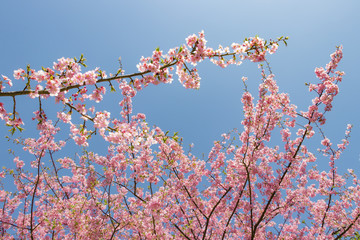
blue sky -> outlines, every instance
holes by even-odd
[[[92,0],[32,1],[18,0],[20,1],[1,1],[0,6],[0,74],[11,77],[14,69],[25,68],[27,63],[36,69],[49,66],[59,58],[85,55],[89,69],[99,67],[108,72],[115,72],[118,66],[117,60],[121,55],[123,66],[127,73],[134,72],[141,56],[149,56],[157,46],[166,51],[170,48],[183,44],[188,35],[204,30],[208,46],[216,48],[219,44],[226,46],[234,42],[241,42],[244,38],[257,35],[266,39],[289,36],[288,47],[281,45],[278,52],[269,59],[281,91],[288,92],[294,104],[305,110],[313,96],[308,91],[303,83],[316,81],[314,71],[315,67],[325,66],[329,61],[329,55],[335,50],[335,46],[342,44],[344,48],[344,58],[338,69],[346,72],[339,94],[334,103],[334,110],[327,115],[326,135],[336,144],[343,137],[347,122],[354,125],[350,145],[339,164],[341,169],[354,168],[360,174],[360,118],[358,102],[359,76],[359,32],[360,18],[358,12],[360,5],[358,0],[338,1],[331,0],[275,1],[237,1],[233,0],[213,1],[200,0],[171,1],[167,0],[139,1]],[[245,63],[240,66],[222,69],[208,62],[204,62],[197,67],[202,80],[200,90],[185,90],[176,80],[170,85],[150,87],[139,93],[134,102],[134,111],[145,113],[149,122],[172,132],[178,132],[184,139],[185,144],[195,143],[194,153],[208,153],[214,140],[219,140],[221,134],[235,128],[241,129],[242,109],[240,99],[243,92],[241,77],[247,75],[249,88],[255,96],[257,86],[260,81],[260,74],[255,63]],[[26,115],[21,117],[26,121],[33,116],[29,114],[36,110],[36,103],[31,101],[26,97],[17,98],[18,112],[25,111]],[[120,110],[117,104],[120,100],[118,95],[108,95],[103,105],[105,109],[118,113]],[[6,152],[9,147],[3,137],[8,132],[5,127],[1,126],[0,152]],[[12,160],[11,156],[4,155],[3,160]],[[28,129],[26,134],[31,135],[32,131]],[[8,104],[8,100],[0,99]]]

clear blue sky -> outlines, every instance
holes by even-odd
[[[269,58],[274,73],[282,91],[289,92],[293,102],[303,109],[308,105],[312,96],[303,83],[315,81],[314,68],[329,63],[329,54],[335,50],[335,46],[342,44],[344,48],[344,58],[339,69],[347,72],[340,86],[340,92],[335,101],[333,111],[327,115],[326,135],[336,144],[343,136],[347,122],[354,125],[350,146],[345,153],[341,162],[341,169],[354,168],[360,174],[360,119],[358,99],[360,83],[359,70],[360,2],[356,0],[336,1],[332,0],[274,1],[231,1],[187,0],[179,1],[159,0],[147,1],[93,0],[31,1],[20,0],[0,2],[0,74],[12,77],[12,71],[19,68],[25,68],[27,63],[36,69],[49,66],[60,57],[76,57],[83,53],[87,59],[89,68],[100,67],[108,72],[114,72],[118,65],[117,58],[121,56],[126,73],[134,72],[141,56],[149,56],[157,46],[166,51],[170,48],[180,45],[188,35],[204,30],[208,46],[229,45],[233,42],[240,42],[246,37],[257,35],[267,39],[282,36],[289,36],[288,48],[282,45],[277,53]],[[164,130],[177,131],[184,139],[185,144],[195,143],[195,153],[208,153],[213,141],[220,138],[220,134],[235,128],[241,129],[242,109],[240,99],[243,92],[241,77],[247,75],[249,87],[255,95],[260,76],[256,64],[247,63],[240,66],[222,69],[204,61],[198,68],[202,79],[200,91],[184,90],[176,80],[172,85],[150,87],[139,93],[135,101],[135,111],[146,113],[149,123],[158,125]],[[18,110],[36,111],[36,102],[30,102],[28,97],[17,98]],[[105,109],[118,113],[118,95],[108,95],[104,105]],[[1,125],[1,153],[6,152],[8,148],[2,136],[6,134],[7,129]],[[1,161],[12,161],[12,157],[4,154]],[[28,114],[23,117],[26,122],[33,116]],[[32,134],[30,129],[25,133]]]

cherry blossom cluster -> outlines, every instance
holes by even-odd
[[[336,165],[348,144],[352,126],[348,124],[344,138],[335,147],[319,126],[325,124],[325,114],[331,110],[344,73],[336,70],[342,57],[342,48],[338,47],[325,68],[316,68],[315,73],[318,82],[309,84],[309,89],[315,96],[307,112],[298,111],[288,94],[281,92],[272,72],[260,64],[261,76],[257,94],[252,94],[246,87],[241,99],[243,114],[242,129],[223,134],[220,140],[216,141],[206,157],[197,157],[186,151],[178,134],[149,126],[145,114],[133,112],[133,100],[138,92],[150,84],[172,83],[174,71],[184,88],[196,89],[200,88],[200,78],[196,65],[207,59],[223,68],[233,64],[239,65],[246,60],[257,63],[267,62],[266,55],[276,53],[280,42],[286,43],[287,38],[267,41],[257,37],[246,39],[241,43],[234,43],[229,47],[220,46],[216,49],[207,47],[204,32],[188,37],[182,46],[171,49],[165,54],[157,48],[150,57],[142,57],[137,67],[138,73],[128,74],[120,67],[116,73],[108,75],[99,68],[82,73],[82,67],[86,67],[83,55],[79,59],[61,58],[51,67],[36,71],[29,67],[14,71],[14,78],[25,85],[22,91],[4,91],[14,83],[7,77],[2,75],[0,97],[11,97],[13,101],[13,111],[5,111],[10,107],[0,102],[0,117],[14,132],[24,124],[16,110],[16,104],[24,94],[34,100],[34,117],[39,135],[35,137],[15,137],[14,142],[22,146],[23,154],[13,156],[14,168],[4,168],[0,173],[1,182],[12,180],[15,188],[7,188],[5,184],[0,184],[0,234],[2,239],[175,239],[335,239],[353,236],[360,228],[360,182],[353,170],[349,170],[348,176],[340,176]],[[319,133],[321,137],[319,152],[329,161],[330,171],[320,171],[316,165],[317,157],[307,142]],[[107,93],[118,90],[120,96],[119,111],[99,108]],[[52,98],[61,108],[54,119],[50,119],[44,107]],[[107,148],[106,154],[94,151],[96,144]],[[67,153],[67,144],[78,151],[75,156]],[[69,134],[71,141],[62,137],[64,132]],[[245,87],[247,78],[242,77]],[[282,139],[273,141],[277,135]]]

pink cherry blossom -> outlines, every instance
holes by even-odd
[[[25,79],[24,74],[25,74],[25,70],[24,70],[20,68],[21,69],[15,70],[13,75],[16,80],[17,78],[17,80],[21,78],[23,80]]]

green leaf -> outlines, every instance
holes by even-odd
[[[111,89],[110,92],[116,92],[115,88],[111,85]]]
[[[12,136],[15,132],[17,130],[13,127],[9,130],[11,134]]]

